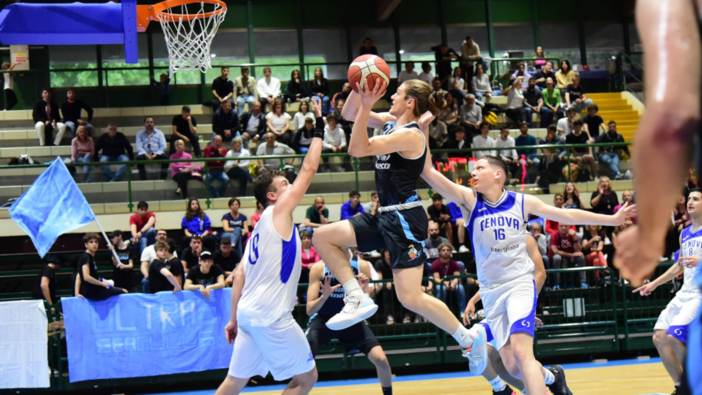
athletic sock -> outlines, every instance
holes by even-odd
[[[551,371],[547,369],[542,367],[544,373],[545,383],[547,385],[551,385],[555,381],[555,377]]]
[[[504,390],[506,388],[506,384],[502,381],[500,377],[499,376],[493,380],[489,382],[490,384],[493,388],[495,392],[499,392]]]
[[[382,387],[383,395],[392,395],[392,386],[388,387]]]
[[[343,287],[347,296],[348,296],[360,299],[363,297],[363,292],[359,284],[358,283],[357,279],[354,278],[343,284]]]
[[[459,329],[451,336],[461,345],[462,348],[468,348],[472,346],[474,339],[469,330],[462,325],[459,325]]]

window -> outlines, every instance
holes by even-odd
[[[555,57],[561,60],[566,59],[570,60],[571,64],[575,64],[580,62],[580,51],[578,37],[578,31],[577,24],[539,24],[541,43],[546,57]]]
[[[300,69],[299,63],[300,63],[297,38],[297,31],[292,29],[282,29],[278,30],[255,30],[253,39],[255,51],[255,60],[257,64],[268,65],[271,69],[272,75],[280,79],[283,84],[290,80],[291,72],[296,69]],[[263,78],[263,68],[266,66],[259,66],[254,69],[256,78]],[[231,73],[235,78],[241,75],[239,71],[235,73]],[[283,66],[274,66],[279,64]]]
[[[524,57],[530,57],[534,56],[535,46],[534,44],[533,29],[531,25],[511,25],[507,26],[494,26],[496,57],[502,56],[502,52],[513,51],[521,51],[524,53]]]
[[[453,49],[460,55],[462,44],[465,40],[466,36],[471,36],[474,42],[479,45],[481,54],[485,57],[489,57],[489,48],[487,30],[487,26],[484,25],[480,26],[475,26],[449,25],[447,28],[448,43],[449,47]]]
[[[148,66],[148,38],[146,34],[138,34],[138,63],[134,64],[127,64],[125,58],[124,45],[101,45],[102,63],[103,69],[109,69],[103,71],[103,82],[105,86],[117,86],[146,85],[150,85]],[[126,70],[108,70],[112,68],[120,68],[124,69],[135,68],[142,68],[144,69]]]
[[[48,46],[49,50],[49,62],[51,70],[60,69],[97,69],[97,54],[95,46],[87,45],[69,45],[65,46]],[[50,83],[52,87],[85,87],[98,86],[98,75],[97,71],[50,71]]]
[[[208,87],[215,78],[220,76],[221,73],[220,66],[249,63],[249,52],[248,35],[246,31],[219,31],[213,39],[211,46],[211,55],[215,55],[211,60],[212,69],[208,70],[205,76],[205,80]],[[232,80],[241,75],[239,69],[231,69],[229,77]],[[200,75],[200,71],[193,71],[194,75],[197,80],[195,83],[199,83]]]
[[[425,60],[434,61],[434,52],[430,49],[437,45],[441,44],[441,29],[438,27],[402,27],[399,29],[400,37],[400,46],[403,51],[402,56],[402,60],[413,60],[418,61]],[[457,52],[460,52],[460,48]]]
[[[389,64],[396,61],[395,47],[393,30],[390,28],[380,28],[356,27],[351,29],[352,43],[352,52],[354,57],[358,56],[359,50],[363,44],[363,40],[370,37],[373,41],[373,45],[378,49],[378,55],[384,59]],[[397,78],[397,72],[396,67],[390,66],[391,78]]]
[[[345,30],[341,29],[303,29],[304,57],[305,63],[334,63],[339,62],[343,65],[334,65],[322,66],[326,79],[346,79],[347,76],[348,58],[346,36]],[[314,70],[318,65],[306,66],[302,76],[308,81],[312,79]]]
[[[585,22],[585,32],[588,64],[591,69],[607,69],[610,63],[611,58],[624,50],[623,28],[620,23],[602,22]]]

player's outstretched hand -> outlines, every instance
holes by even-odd
[[[359,93],[361,97],[361,103],[366,107],[370,107],[374,104],[384,95],[386,91],[387,85],[384,81],[379,78],[375,80],[374,89],[369,89],[368,84],[363,84],[362,88],[358,82],[356,85]]]
[[[632,293],[640,293],[641,296],[647,296],[651,294],[657,287],[654,282],[650,282],[632,291]]]
[[[225,334],[228,344],[233,344],[234,341],[237,335],[238,327],[238,326],[236,321],[232,321],[230,320],[225,327]]]
[[[646,276],[652,272],[659,263],[660,257],[663,251],[663,246],[659,244],[648,242],[642,243],[640,239],[640,234],[638,226],[632,226],[617,235],[617,245],[614,263],[616,268],[620,270],[621,277],[629,280],[633,286],[640,286]]]
[[[342,284],[338,284],[332,287],[330,284],[331,282],[331,277],[327,275],[322,283],[322,290],[323,296],[327,297],[327,298],[331,296],[335,290],[342,286],[340,285]]]
[[[698,256],[687,256],[683,257],[680,257],[679,261],[677,262],[686,268],[693,268],[698,266],[699,262],[702,258]]]
[[[469,301],[464,312],[463,319],[463,321],[464,325],[468,325],[475,314],[475,304]]]
[[[624,223],[631,223],[630,218],[637,216],[636,215],[636,205],[630,205],[627,201],[617,213],[613,215],[616,219],[616,226],[620,225]]]

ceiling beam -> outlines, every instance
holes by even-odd
[[[403,0],[377,0],[376,7],[376,14],[378,18],[378,22],[385,21],[392,13],[401,2]]]

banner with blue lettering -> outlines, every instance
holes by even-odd
[[[231,288],[212,291],[210,299],[195,291],[185,291],[174,294],[167,292],[155,294],[124,294],[104,301],[94,302],[79,298],[63,298],[62,302],[66,332],[70,382],[89,380],[152,376],[228,368],[233,347],[227,343],[223,329],[231,316]]]

